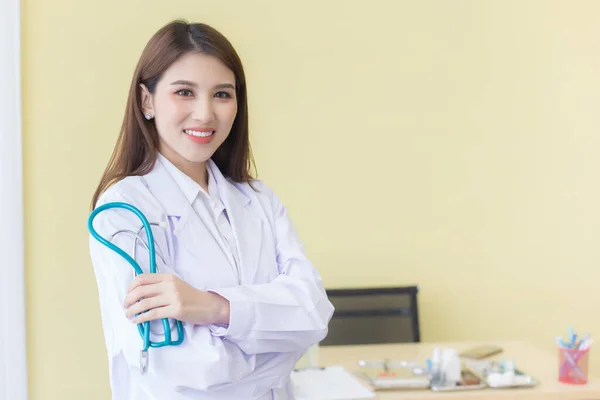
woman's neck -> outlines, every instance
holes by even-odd
[[[174,151],[163,146],[158,150],[161,154],[181,171],[201,186],[206,191],[208,191],[208,175],[206,162],[190,162]]]

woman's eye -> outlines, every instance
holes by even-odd
[[[192,92],[190,90],[186,89],[183,89],[176,92],[178,95],[188,97],[192,95]]]
[[[224,99],[233,97],[228,93],[226,92],[217,92],[215,95],[215,97]]]

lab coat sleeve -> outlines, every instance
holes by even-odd
[[[236,345],[212,334],[206,326],[184,323],[185,337],[181,345],[149,349],[148,379],[157,379],[184,390],[207,390],[229,385],[235,382],[258,379],[276,378],[278,369],[275,365],[292,367],[294,361],[293,357],[275,359],[258,357],[246,354]],[[90,235],[90,253],[97,281],[100,301],[102,321],[108,354],[112,358],[123,355],[132,373],[139,374],[140,354],[143,342],[136,325],[127,318],[123,304],[133,277],[133,269],[124,259]],[[98,214],[94,221],[94,229],[104,237],[112,235],[116,232],[124,229],[137,232],[141,225],[138,217],[130,211],[117,209],[109,209]],[[138,208],[150,219],[145,210],[152,207],[132,201],[140,196],[129,196],[113,191],[102,197],[98,205],[108,202],[120,201],[132,204]],[[113,243],[130,254],[134,238],[125,234],[116,234],[113,239]],[[155,237],[157,244],[157,250],[163,254],[165,261],[169,259],[169,251],[165,233],[161,234],[157,227]],[[160,342],[164,340],[161,321],[152,321],[151,340]],[[136,259],[143,270],[148,271],[148,252],[139,245]],[[157,257],[157,265],[161,272],[175,273]],[[173,326],[171,338],[176,339],[176,331]]]
[[[227,326],[211,326],[212,332],[218,336],[222,336],[235,343],[247,354],[256,354],[272,352],[304,352],[312,345],[322,340],[328,334],[328,324],[335,309],[328,299],[320,275],[305,254],[301,243],[286,209],[276,195],[267,187],[261,183],[258,190],[269,196],[273,218],[273,227],[276,244],[275,248],[279,275],[269,283],[223,288],[212,290],[230,301],[230,320]]]

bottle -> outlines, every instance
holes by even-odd
[[[431,362],[430,381],[431,387],[439,387],[444,385],[445,380],[442,365],[441,349],[437,348],[434,348],[432,357]]]

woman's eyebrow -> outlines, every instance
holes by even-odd
[[[186,80],[178,80],[173,82],[172,81],[171,85],[185,85],[193,87],[197,87],[197,84],[193,82]]]
[[[178,80],[173,82],[172,81],[171,85],[184,85],[192,87],[196,87],[199,86],[195,83],[187,80]],[[235,89],[234,85],[230,83],[223,83],[215,86],[215,89]]]
[[[235,91],[235,86],[233,84],[227,83],[222,83],[224,84],[219,84],[215,86],[215,89],[234,89]]]

